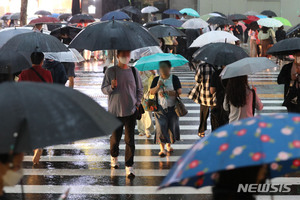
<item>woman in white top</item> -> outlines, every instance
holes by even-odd
[[[275,33],[273,29],[268,27],[261,27],[263,28],[259,31],[258,38],[261,42],[262,50],[261,57],[267,57],[267,52],[270,47],[270,44],[275,43],[276,43],[275,37]]]
[[[226,88],[225,99],[223,104],[224,110],[229,111],[230,111],[229,118],[229,123],[254,116],[254,113],[255,109],[259,110],[263,110],[263,105],[261,101],[254,90],[251,90],[248,84],[248,77],[246,76],[238,76],[240,77],[236,77],[229,79]]]

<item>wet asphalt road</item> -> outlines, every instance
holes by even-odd
[[[158,158],[159,146],[153,143],[153,136],[149,139],[136,135],[136,151],[135,164],[136,178],[132,180],[125,177],[124,162],[124,141],[121,142],[120,160],[121,164],[120,169],[115,170],[111,170],[109,165],[110,161],[109,150],[109,137],[98,138],[90,140],[82,141],[71,144],[49,147],[44,150],[40,165],[33,167],[31,161],[32,155],[25,156],[24,167],[25,176],[23,182],[27,199],[33,200],[34,199],[57,199],[64,192],[70,188],[70,194],[69,199],[132,199],[146,199],[150,200],[155,199],[167,200],[192,199],[211,199],[210,186],[199,190],[188,188],[172,188],[164,190],[158,192],[156,189],[177,159],[198,139],[197,133],[197,129],[199,122],[199,105],[195,104],[185,96],[193,85],[194,77],[194,73],[189,71],[188,67],[180,67],[173,70],[173,73],[179,76],[183,86],[183,100],[189,111],[188,115],[180,119],[180,125],[182,137],[182,141],[178,142],[174,145],[175,152],[165,158]],[[251,76],[251,83],[257,87],[257,92],[262,99],[265,106],[264,110],[259,114],[267,114],[272,113],[285,112],[285,108],[281,107],[283,88],[275,83],[278,73],[278,69],[274,69]],[[107,97],[101,93],[101,84],[103,76],[101,62],[87,62],[76,67],[76,72],[77,76],[75,80],[76,89],[92,97],[100,104],[104,107],[107,107]],[[4,188],[12,199],[20,199],[21,186],[10,188]]]

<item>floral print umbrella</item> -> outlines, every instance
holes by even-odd
[[[160,187],[161,188],[173,186],[189,186],[197,188],[213,184],[218,171],[223,170],[231,170],[238,168],[265,164],[269,164],[270,174],[270,178],[280,176],[284,174],[300,171],[300,115],[294,114],[278,114],[269,116],[260,116],[243,120],[224,126],[213,132],[207,137],[199,141],[180,158],[164,180]]]

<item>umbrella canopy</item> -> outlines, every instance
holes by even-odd
[[[8,20],[9,18],[8,17],[13,13],[6,13],[2,16],[1,17],[0,19],[3,20]]]
[[[250,23],[258,21],[260,18],[257,18],[259,17],[252,15],[247,16],[247,19],[245,20],[244,21],[245,24],[250,24]]]
[[[20,34],[25,33],[33,32],[34,31],[30,28],[18,27],[10,27],[12,28],[8,28],[1,30],[0,31],[0,48],[9,40],[15,36]]]
[[[234,25],[233,21],[229,19],[228,18],[215,16],[216,17],[213,17],[209,18],[207,22],[210,24],[225,25]]]
[[[101,50],[132,50],[145,47],[152,46],[159,46],[158,42],[145,28],[138,24],[133,22],[113,20],[114,21],[109,21],[98,23],[93,24],[89,26],[77,35],[71,43],[69,47],[79,49],[87,49],[92,51]]]
[[[72,15],[73,14],[65,13],[63,14],[62,14],[58,17],[60,21],[61,20],[68,21],[68,20]]]
[[[153,6],[146,6],[148,7],[144,7],[141,11],[141,13],[154,13],[159,11],[159,9]]]
[[[161,21],[152,21],[148,22],[144,24],[143,23],[143,27],[148,28],[146,29],[153,27],[153,26],[162,25],[160,22]]]
[[[64,26],[64,27],[53,29],[55,30],[51,31],[50,35],[51,35],[57,38],[60,38],[61,34],[65,34],[70,35],[68,36],[72,39],[74,39],[79,32],[83,30],[80,28],[69,26]]]
[[[239,21],[242,20],[246,20],[247,18],[247,16],[242,14],[231,14],[233,15],[229,15],[228,18],[229,19],[234,21],[235,20]]]
[[[204,28],[208,26],[208,23],[202,19],[200,18],[192,18],[194,19],[190,19],[185,22],[182,26],[184,29],[199,29]]]
[[[8,18],[10,20],[20,20],[20,13],[15,13],[11,14]]]
[[[149,30],[149,32],[153,34],[156,38],[161,38],[165,37],[174,36],[180,37],[186,35],[183,32],[173,27],[164,25],[156,25],[158,26],[151,27]]]
[[[265,10],[263,11],[259,14],[265,15],[269,17],[277,17],[276,13],[273,11],[269,10]]]
[[[287,31],[286,36],[290,38],[293,37],[298,37],[298,36],[300,32],[300,24],[297,24],[297,25],[291,28]]]
[[[0,50],[0,73],[3,74],[13,74],[19,72],[20,72],[25,69],[32,67],[32,64],[30,58],[30,54],[8,50],[8,51],[1,49]]]
[[[258,25],[259,25],[267,27],[271,27],[269,28],[274,27],[279,27],[283,26],[282,22],[279,21],[279,20],[272,18],[263,18],[265,19],[260,19],[257,21]]]
[[[211,43],[213,44],[208,44],[196,51],[193,56],[194,60],[201,61],[203,61],[212,65],[223,66],[230,64],[246,57],[248,57],[248,55],[241,47],[234,45],[226,43]]]
[[[245,58],[237,61],[225,67],[221,74],[222,79],[226,79],[241,76],[254,74],[258,72],[265,71],[263,70],[279,67],[274,62],[265,57],[257,57],[253,58],[248,57],[250,58]]]
[[[213,184],[214,173],[223,170],[232,170],[243,167],[256,166],[265,164],[269,164],[270,170],[270,178],[289,173],[299,171],[299,164],[295,165],[295,161],[299,160],[300,154],[299,148],[300,140],[299,132],[300,130],[300,115],[294,114],[277,114],[270,116],[261,116],[240,121],[224,126],[212,133],[205,140],[200,140],[188,151],[179,159],[160,186],[161,188],[175,186],[189,186],[197,188]]]
[[[111,134],[121,123],[113,116],[105,111],[99,104],[89,97],[75,90],[62,86],[53,84],[35,83],[3,83],[0,87],[0,92],[7,94],[0,98],[1,110],[1,130],[0,153],[7,153],[13,150],[16,152],[26,152],[34,149],[53,145],[69,143],[73,141]],[[12,149],[11,145],[16,145]]]
[[[51,17],[58,18],[60,15],[61,14],[55,13],[50,14],[52,15],[48,15]]]
[[[135,67],[140,71],[158,70],[159,68],[159,62],[164,61],[170,61],[173,68],[174,67],[181,66],[189,62],[189,61],[182,56],[178,54],[166,53],[158,53],[152,55],[143,57],[140,59],[135,63]]]
[[[227,16],[223,13],[217,11],[214,11],[210,13],[213,14],[218,14],[216,15],[221,16],[225,17]]]
[[[254,15],[257,17],[261,19],[268,18],[268,16],[264,15]]]
[[[51,23],[57,23],[61,22],[56,18],[50,17],[39,17],[41,18],[37,18],[35,19],[30,21],[29,24],[34,24],[32,25],[36,24],[40,24]]]
[[[285,26],[289,26],[292,27],[292,26],[291,22],[287,19],[282,17],[274,17],[274,19],[279,20],[281,22],[283,22],[281,23]]]
[[[162,20],[158,23],[160,23],[166,25],[172,26],[175,27],[181,27],[183,23],[182,21],[172,18],[166,18]]]
[[[163,53],[163,52],[160,47],[156,46],[152,46],[150,47],[146,47],[138,49],[131,51],[131,56],[129,57],[133,60],[137,60],[143,57],[159,53]]]
[[[121,7],[121,11],[123,11],[133,14],[137,15],[141,15],[141,13],[140,9],[137,8],[133,6],[127,6],[122,8]]]
[[[231,43],[239,40],[238,38],[228,32],[224,31],[212,31],[205,33],[197,38],[191,45],[190,48],[195,47],[201,47],[207,44],[212,43],[222,42],[225,43]]]
[[[204,20],[204,21],[208,21],[209,18],[213,17],[213,15],[207,14],[205,15],[200,16],[200,18]]]
[[[33,14],[38,15],[44,15],[42,16],[52,15],[52,13],[48,11],[44,10],[41,10],[37,11]]]
[[[76,49],[72,48],[67,52],[48,52],[44,53],[45,57],[45,59],[49,59],[54,60],[61,62],[73,62],[71,63],[77,62],[75,63],[83,62],[85,59],[83,57]]]
[[[195,10],[191,8],[185,8],[179,11],[181,14],[187,13],[186,14],[193,17],[200,17],[199,13]]]
[[[276,55],[292,55],[298,52],[300,52],[300,38],[290,38],[282,40],[275,44],[268,50],[267,54]]]
[[[174,15],[180,15],[178,16],[182,15],[178,10],[174,9],[169,9],[167,10],[166,10],[162,13],[166,14],[171,15],[173,14]]]
[[[69,19],[70,24],[71,23],[90,23],[95,21],[94,17],[90,15],[86,14],[77,14],[73,16]]]
[[[113,12],[109,12],[104,15],[101,19],[101,21],[114,20],[127,20],[131,19],[127,14],[121,11],[111,11]]]
[[[248,16],[251,15],[249,16],[254,15],[259,15],[259,13],[255,11],[248,11],[244,13],[244,15]]]
[[[67,49],[64,44],[63,44],[56,38],[50,35],[39,33],[41,32],[28,32],[30,33],[25,33],[19,34],[13,37],[2,46],[2,50],[13,51],[26,52],[31,54],[33,52],[61,52],[68,51],[68,47]]]

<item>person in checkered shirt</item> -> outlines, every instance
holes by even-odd
[[[205,136],[205,132],[207,129],[207,120],[209,115],[210,109],[216,106],[216,98],[214,93],[213,96],[210,92],[210,81],[214,72],[215,67],[207,63],[200,63],[196,68],[196,72],[195,79],[196,83],[194,87],[192,89],[189,94],[189,98],[200,105],[200,123],[199,127],[198,132],[199,137],[203,137]],[[213,123],[212,125],[212,129],[214,130]]]

